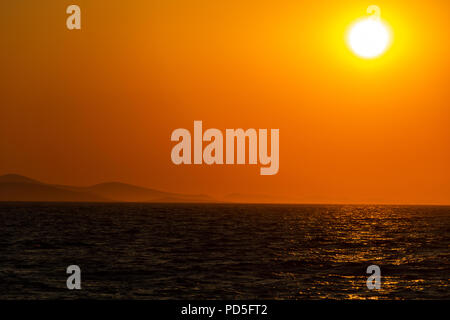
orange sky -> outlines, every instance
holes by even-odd
[[[112,1],[108,0],[40,1],[2,1],[0,5],[1,76],[0,81],[0,174],[14,172],[52,183],[85,185],[114,180],[175,192],[211,194],[217,196],[230,193],[268,194],[280,199],[303,202],[333,202],[416,203],[450,204],[450,112],[449,75],[450,3],[446,1],[389,0],[372,2],[355,0],[323,1],[280,0],[276,1],[198,1],[176,0],[154,1]],[[258,166],[176,166],[170,160],[171,132],[180,126],[192,130],[194,120],[202,120],[204,128],[280,128],[280,170],[276,176],[260,176]],[[383,17],[394,31],[394,43],[386,55],[374,60],[361,60],[348,51],[344,38],[346,28],[372,4],[380,5]],[[82,31],[68,31],[65,26],[66,6],[77,3],[82,9]]]

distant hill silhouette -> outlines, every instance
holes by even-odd
[[[213,200],[205,195],[188,195],[165,192],[160,191],[127,184],[118,182],[112,182],[108,183],[104,183],[85,188],[89,192],[104,197],[116,200],[116,201],[139,202],[210,202]]]
[[[42,183],[36,180],[31,179],[17,174],[5,174],[7,175],[0,176],[0,183],[25,183],[42,184]]]
[[[288,203],[292,201],[292,200],[286,198],[282,198],[265,194],[249,194],[233,193],[224,196],[223,199],[225,202],[244,203],[281,203],[285,202]]]
[[[214,200],[205,195],[186,195],[160,191],[127,184],[118,182],[103,183],[86,187],[47,184],[30,178],[15,174],[0,175],[0,201],[19,201],[30,202],[34,201],[59,202],[213,202]]]

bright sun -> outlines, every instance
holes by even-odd
[[[391,35],[388,26],[377,16],[372,16],[359,21],[352,25],[348,33],[347,38],[348,44],[353,52],[360,57],[368,59],[377,57],[386,51],[391,41]]]

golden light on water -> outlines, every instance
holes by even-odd
[[[391,33],[387,24],[381,20],[379,7],[375,6],[371,6],[366,10],[370,13],[374,12],[373,16],[359,20],[351,26],[348,32],[347,39],[348,44],[352,51],[359,57],[367,59],[376,58],[385,52],[388,48],[391,42]]]

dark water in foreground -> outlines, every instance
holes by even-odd
[[[374,206],[302,206],[258,205],[102,204],[26,204],[2,203],[0,207],[0,299],[25,298],[62,298],[203,299],[286,299],[331,298],[450,299],[449,279],[450,275],[450,207]],[[70,291],[66,289],[66,267],[72,264],[80,265],[82,272],[82,291]],[[366,288],[366,267],[372,264],[380,265],[382,275],[382,290],[371,291]]]

